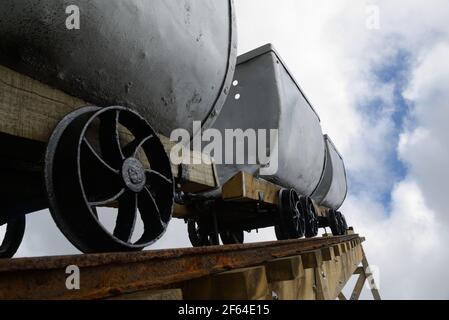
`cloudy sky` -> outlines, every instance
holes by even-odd
[[[381,294],[388,299],[449,298],[449,281],[445,275],[449,258],[449,216],[445,210],[446,184],[449,179],[449,147],[446,123],[449,118],[449,3],[445,0],[392,0],[388,1],[332,0],[236,0],[239,34],[239,52],[243,53],[266,43],[273,43],[294,74],[321,117],[323,130],[330,135],[344,156],[349,176],[349,195],[342,209],[351,225],[367,239],[365,246],[369,261],[379,269]],[[32,256],[77,253],[57,229],[46,212],[29,216],[26,236],[18,256]],[[166,235],[155,248],[189,246],[185,225],[181,221],[172,223]],[[272,229],[248,236],[251,241],[274,239]],[[363,297],[370,298],[366,291]]]

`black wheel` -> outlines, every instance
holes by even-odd
[[[201,247],[208,246],[219,245],[216,239],[217,238],[214,234],[212,230],[192,219],[193,220],[188,220],[188,235],[191,243],[193,247]]]
[[[340,212],[338,210],[337,214],[337,218],[338,218],[341,230],[340,230],[342,235],[346,234],[348,227],[345,216]]]
[[[297,239],[303,237],[305,233],[305,222],[303,214],[300,205],[299,197],[296,191],[292,189],[289,190],[285,189],[280,191],[279,198],[279,224],[275,227],[275,231],[277,239],[280,240]]]
[[[319,229],[319,224],[317,215],[315,211],[315,207],[311,198],[304,196],[300,198],[300,202],[304,217],[305,221],[305,237],[310,238],[315,237],[318,235]]]
[[[10,218],[6,222],[6,232],[0,246],[0,258],[12,258],[19,248],[23,238],[25,230],[26,222],[26,218],[24,214],[20,214]]]
[[[228,231],[222,232],[220,233],[220,237],[223,243],[223,244],[227,245],[238,244],[243,244],[244,242],[244,231],[242,230],[240,231]]]
[[[45,161],[45,181],[51,214],[59,228],[78,249],[84,252],[134,251],[140,250],[158,240],[165,232],[172,215],[174,186],[170,162],[162,144],[149,124],[138,113],[122,107],[99,108],[95,107],[84,107],[73,112],[64,118],[56,128],[48,144]],[[97,209],[102,207],[115,208],[117,215],[113,229],[109,230],[99,219]],[[143,224],[143,230],[134,241],[136,233],[135,227],[138,213]]]
[[[339,216],[337,211],[332,209],[330,211],[329,209],[328,222],[329,220],[329,225],[334,236],[338,236],[343,234],[342,228]]]

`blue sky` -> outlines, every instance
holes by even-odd
[[[409,113],[413,103],[404,98],[403,92],[409,84],[410,74],[412,67],[412,55],[403,48],[397,48],[392,56],[386,58],[376,65],[371,66],[371,70],[367,71],[372,75],[373,81],[378,82],[373,87],[384,85],[391,85],[393,89],[391,102],[373,92],[368,100],[359,102],[358,107],[365,117],[369,118],[374,122],[386,112],[389,113],[389,116],[394,125],[394,130],[391,131],[388,137],[390,144],[385,150],[386,159],[382,165],[387,168],[390,173],[391,184],[382,190],[376,190],[372,196],[377,197],[385,207],[387,213],[391,207],[391,194],[394,188],[394,184],[404,179],[407,174],[407,166],[399,159],[398,151],[396,147],[399,142],[401,132],[403,131],[405,122],[409,119]],[[359,189],[369,189],[369,186],[365,185],[371,182],[364,179],[360,180],[357,173],[353,174],[348,167],[349,182],[354,193]],[[365,129],[369,131],[369,127]]]

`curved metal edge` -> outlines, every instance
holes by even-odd
[[[63,223],[59,218],[58,212],[62,211],[59,207],[58,202],[54,200],[55,196],[55,192],[52,181],[54,180],[53,169],[53,163],[55,156],[55,151],[62,136],[70,123],[80,115],[89,112],[95,112],[101,109],[100,107],[90,106],[85,106],[75,110],[66,115],[57,125],[49,139],[47,145],[44,158],[44,167],[43,169],[44,185],[46,191],[49,204],[49,211],[57,227],[75,247],[81,251],[85,250],[69,238],[63,230],[65,227]]]
[[[315,189],[312,193],[310,197],[312,198],[316,196],[317,191],[321,188],[324,178],[328,175],[333,176],[333,170],[332,159],[331,159],[329,150],[328,145],[326,141],[327,137],[327,135],[323,135],[324,147],[325,151],[325,155],[322,172],[321,176],[319,180],[318,184]],[[330,190],[331,186],[331,184],[329,184],[325,193],[321,198],[322,199],[317,199],[317,202],[320,203],[325,199]],[[327,167],[329,167],[329,171],[327,173],[326,170]]]
[[[6,232],[4,238],[0,243],[0,259],[6,259],[11,258],[15,255],[21,244],[25,233],[26,225],[26,214],[17,215],[9,219],[6,225],[7,227]]]
[[[348,195],[348,191],[349,189],[347,175],[346,166],[343,158],[341,158],[341,159],[343,163],[343,168],[345,176],[346,184],[345,194],[341,202],[337,207],[337,210],[339,210],[342,206],[346,200],[346,199]]]
[[[229,10],[230,18],[231,22],[229,28],[230,36],[228,56],[227,63],[227,71],[218,95],[215,101],[213,106],[205,119],[202,123],[202,130],[208,129],[213,125],[221,111],[229,94],[231,87],[231,83],[234,77],[237,61],[237,51],[238,45],[237,38],[237,26],[234,0],[229,0]],[[198,132],[193,132],[192,138],[198,134]]]
[[[331,143],[335,150],[337,154],[340,158],[343,164],[343,169],[345,178],[346,186],[345,190],[345,194],[340,204],[336,206],[336,210],[339,210],[345,201],[347,197],[348,193],[348,183],[346,167],[343,157],[340,152],[336,147],[331,138],[327,135],[325,135],[326,139]],[[326,145],[327,147],[327,142]]]

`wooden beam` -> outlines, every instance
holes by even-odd
[[[317,266],[315,269],[316,292],[317,296],[316,297],[317,300],[329,300],[331,299],[331,295],[328,280],[327,274],[323,266],[321,251],[318,250],[314,253]]]
[[[381,300],[381,297],[378,289],[373,275],[370,271],[369,264],[367,260],[365,252],[362,245],[360,243],[360,247],[362,255],[362,264],[364,272],[366,275],[366,277],[369,282],[369,284],[374,300]]]
[[[339,300],[344,301],[348,300],[347,299],[343,293],[341,291],[338,296]]]
[[[35,141],[46,143],[57,124],[65,115],[78,108],[89,105],[89,103],[46,85],[40,82],[0,65],[0,133],[2,133]],[[213,190],[219,186],[215,165],[208,165],[203,162],[202,164],[188,164],[182,171],[180,166],[172,165],[173,175],[181,181],[183,192],[200,192]],[[169,154],[174,145],[167,137],[159,136],[168,154]],[[202,158],[201,154],[191,153],[191,158]]]
[[[316,288],[315,269],[306,269],[304,272],[304,276],[302,276],[299,280],[298,300],[315,300],[317,299]]]
[[[239,172],[224,184],[222,188],[222,196],[223,200],[233,202],[258,202],[275,205],[279,205],[279,192],[281,191],[282,187],[260,178],[256,178],[250,174],[245,172]],[[320,217],[327,217],[330,209],[320,206],[313,201],[312,200],[317,216]]]
[[[270,298],[269,289],[264,266],[235,270],[215,275],[186,282],[183,286],[183,295],[186,300],[264,300]]]
[[[359,275],[363,273],[364,273],[364,269],[361,267],[359,267],[354,271],[354,275]]]
[[[358,300],[360,296],[363,289],[363,287],[365,283],[366,277],[364,273],[362,273],[360,274],[354,289],[351,296],[350,300]]]
[[[335,255],[334,247],[330,247],[321,249],[322,255],[323,265],[322,267],[326,276],[328,287],[330,299],[336,299],[339,293],[343,289],[343,284],[347,282],[347,278],[342,277],[344,265],[340,262],[340,257]]]
[[[270,283],[275,282],[287,281],[294,280],[304,275],[304,269],[302,265],[302,261],[301,256],[295,256],[293,257],[283,258],[274,260],[269,262],[265,265],[267,274],[267,278]]]
[[[222,190],[222,198],[227,201],[254,202],[262,202],[270,204],[278,204],[280,187],[263,179],[255,178],[250,174],[244,172],[240,172],[223,185]]]

